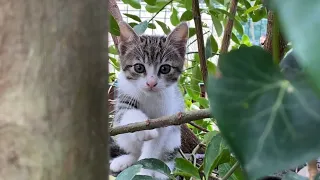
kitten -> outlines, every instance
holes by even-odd
[[[184,111],[184,102],[183,97],[177,85],[177,81],[183,69],[186,50],[186,45],[188,38],[188,27],[186,23],[182,23],[175,28],[167,37],[161,36],[152,36],[146,35],[138,36],[130,26],[124,22],[120,22],[119,55],[120,57],[121,71],[118,76],[118,92],[115,116],[113,126],[119,126],[175,114]],[[156,158],[165,162],[172,171],[174,167],[174,160],[179,150],[181,143],[181,137],[180,126],[170,126],[167,127],[118,135],[115,140],[119,147],[128,153],[112,160],[110,167],[111,171],[118,172],[123,170],[139,160],[147,158]],[[165,176],[157,172],[143,169],[139,174],[152,176],[156,178],[162,178],[166,179]]]

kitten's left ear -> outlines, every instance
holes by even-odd
[[[170,41],[178,42],[182,42],[186,43],[188,39],[188,30],[189,32],[188,26],[186,22],[184,22],[180,23],[168,36],[167,39]]]
[[[189,31],[187,23],[183,22],[182,22],[169,34],[166,41],[169,46],[173,46],[178,52],[181,58],[184,58],[186,51],[186,46],[188,38],[188,31]]]

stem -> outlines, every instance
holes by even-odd
[[[193,121],[211,117],[211,114],[209,109],[201,109],[203,110],[192,111],[180,113],[171,116],[159,117],[161,118],[147,120],[143,122],[132,123],[124,126],[120,126],[112,128],[110,131],[110,136],[114,136],[119,134],[130,133],[143,130],[148,130],[163,127],[175,125],[179,125]]]
[[[173,0],[171,0],[168,2],[156,13],[148,22],[149,23],[163,10],[166,6],[173,2]]]
[[[204,43],[202,26],[201,21],[201,17],[199,7],[199,1],[197,0],[192,0],[192,7],[194,19],[195,25],[196,34],[197,38],[199,56],[200,60],[200,65],[202,76],[203,81],[206,87],[206,83],[208,74],[207,63],[205,57],[205,52]]]
[[[279,45],[279,24],[277,16],[278,15],[274,13],[273,18],[272,36],[272,48],[274,63],[277,64],[280,62]]]
[[[231,168],[227,173],[222,179],[223,180],[227,180],[234,172],[240,165],[239,161],[237,161]]]
[[[210,131],[200,126],[193,122],[189,122],[189,124],[200,130],[205,132],[209,132]]]

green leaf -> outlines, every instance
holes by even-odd
[[[158,1],[154,0],[143,0],[149,5],[156,5],[156,2]]]
[[[178,15],[178,11],[174,8],[172,8],[172,13],[170,17],[171,24],[175,26],[177,26],[180,22]]]
[[[320,142],[315,137],[318,133],[320,125],[320,116],[319,112],[320,100],[312,90],[307,81],[301,73],[294,76],[283,75],[280,71],[278,65],[274,64],[271,55],[260,47],[255,46],[249,47],[242,46],[237,50],[233,50],[226,54],[220,55],[220,69],[222,76],[219,78],[210,78],[208,86],[208,92],[211,110],[215,117],[220,131],[228,145],[239,161],[248,176],[248,180],[253,180],[272,173],[281,171],[306,162],[319,156],[318,146],[320,148]]]
[[[116,180],[132,180],[136,174],[140,172],[140,171],[143,166],[139,164],[135,165],[134,165],[122,171],[116,178]]]
[[[218,166],[218,171],[219,175],[223,177],[224,176],[226,175],[228,171],[229,171],[234,163],[232,163],[228,162],[230,163],[225,163]],[[238,169],[226,180],[245,180],[242,173],[241,172],[240,168],[236,168]]]
[[[126,13],[122,14],[136,21],[141,22],[141,20],[138,16]]]
[[[139,24],[135,22],[129,22],[131,23],[127,23],[133,28]]]
[[[145,175],[135,175],[133,179],[131,180],[155,180],[153,177]]]
[[[288,41],[292,41],[293,46],[297,55],[299,62],[307,74],[309,78],[314,84],[320,94],[320,69],[319,71],[320,63],[320,55],[319,51],[320,43],[320,36],[319,32],[320,26],[320,22],[318,17],[319,13],[320,5],[320,1],[315,0],[311,1],[300,1],[284,0],[278,1],[274,0],[272,1],[276,8],[275,9],[279,15],[280,23],[286,33]],[[298,26],[292,26],[293,24]]]
[[[212,34],[210,37],[211,46],[213,54],[214,52],[215,54],[218,50],[218,45],[214,37],[213,36]]]
[[[221,36],[223,31],[223,27],[219,19],[213,15],[211,15],[211,18],[216,31],[218,36]]]
[[[235,34],[233,33],[232,32],[232,37],[231,38],[234,43],[235,41],[235,43],[240,45],[241,44],[239,40]]]
[[[242,40],[241,44],[245,44],[247,46],[252,46],[252,44],[249,37],[245,34],[243,34],[242,39]]]
[[[156,28],[155,24],[151,23],[149,23],[148,26],[148,28],[152,29],[156,29]]]
[[[211,40],[210,36],[209,36],[206,41],[205,50],[205,58],[206,60],[211,57],[213,56],[212,53]]]
[[[261,8],[262,7],[264,6],[262,4],[258,4],[260,5],[253,6],[247,9],[244,13],[244,14],[248,14],[256,10]]]
[[[120,71],[120,67],[119,63],[115,58],[109,57],[109,60],[111,61],[109,61],[117,71]]]
[[[207,179],[210,175],[213,169],[217,167],[218,165],[229,161],[230,159],[230,153],[223,140],[221,134],[218,134],[213,137],[212,137],[210,142],[207,147],[205,154],[204,165],[204,170],[205,176]]]
[[[156,13],[162,9],[169,1],[165,0],[161,0],[157,1],[155,5],[146,5],[145,8],[149,13]]]
[[[201,179],[199,173],[198,169],[194,166],[193,165],[192,163],[185,159],[181,158],[176,158],[175,163],[175,167],[176,169],[174,173],[176,175],[181,175],[189,177],[192,177],[200,180]]]
[[[133,27],[135,28],[133,28],[135,32],[139,35],[143,34],[146,30],[148,27],[148,21],[144,21],[139,24],[135,26]]]
[[[141,9],[141,5],[139,1],[137,0],[124,0],[122,1],[126,4],[128,4],[132,7],[136,9]]]
[[[169,178],[171,172],[169,168],[165,163],[158,159],[152,158],[146,158],[148,159],[143,159],[138,161],[136,164],[140,164],[142,165],[144,169],[154,170],[168,176]]]
[[[211,131],[207,133],[204,135],[204,140],[205,144],[208,144],[212,141],[210,140],[220,132],[217,131]]]
[[[308,178],[301,176],[296,173],[290,171],[281,179],[284,180],[308,180]]]
[[[257,22],[266,17],[267,16],[267,12],[266,8],[262,7],[263,8],[258,9],[252,13],[251,17],[253,21],[253,22]]]
[[[192,0],[184,0],[184,4],[186,9],[192,11]]]
[[[188,10],[184,12],[180,18],[181,23],[182,22],[184,21],[188,21],[192,20],[193,16],[193,15],[192,11]]]
[[[241,23],[236,19],[234,19],[234,27],[238,32],[240,35],[243,35],[244,33],[243,27]]]
[[[164,23],[160,21],[156,20],[155,20],[160,26],[165,34],[169,34],[171,31],[169,27],[170,26],[168,26]]]
[[[216,65],[210,61],[207,61],[208,74],[209,73],[213,75],[216,73]]]
[[[111,45],[110,47],[109,45],[108,52],[108,53],[116,55],[118,54],[117,48],[116,50],[115,45]]]
[[[112,15],[109,15],[109,31],[112,35],[119,36],[120,36],[120,30],[119,26],[117,22]]]
[[[195,35],[196,33],[195,28],[189,28],[189,38]]]

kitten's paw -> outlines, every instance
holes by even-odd
[[[116,158],[112,160],[110,166],[110,170],[113,172],[118,172],[122,171],[130,166],[137,161],[137,158],[135,156],[128,154],[130,155],[123,155]]]
[[[142,141],[146,141],[151,140],[157,138],[159,134],[157,130],[155,129],[151,129],[153,130],[147,130],[136,132],[136,137],[137,135],[138,140]]]

